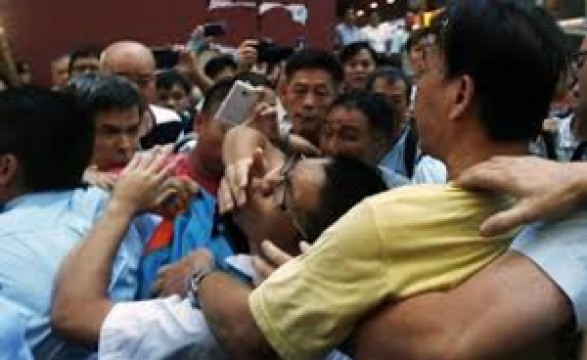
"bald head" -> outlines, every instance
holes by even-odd
[[[102,53],[100,61],[101,71],[106,74],[115,74],[123,76],[136,83],[144,97],[148,100],[149,103],[155,102],[156,93],[155,82],[155,75],[156,65],[154,57],[150,49],[140,43],[132,41],[119,41],[108,46]]]

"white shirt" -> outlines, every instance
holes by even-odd
[[[563,220],[557,221],[535,223],[524,229],[516,238],[511,248],[521,253],[537,264],[566,295],[573,307],[578,329],[584,329],[587,325],[587,210],[583,210]]]
[[[381,53],[387,53],[390,40],[391,40],[391,31],[388,25],[384,23],[382,23],[375,27],[368,25],[362,28],[362,31],[365,37],[376,52]]]
[[[201,311],[192,307],[188,299],[181,300],[177,295],[168,298],[115,304],[101,327],[99,343],[99,360],[157,360],[162,359],[221,360],[228,359],[209,328]],[[249,274],[255,284],[260,282],[260,277],[253,268],[251,256],[241,254],[229,258],[225,261],[231,266],[244,274]],[[327,360],[351,360],[336,351],[330,354]]]

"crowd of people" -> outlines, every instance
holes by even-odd
[[[368,41],[351,27],[351,10],[345,25],[338,28],[340,49],[285,49],[256,38],[244,41],[232,55],[219,51],[203,26],[195,29],[186,45],[156,50],[134,40],[118,41],[103,48],[81,47],[53,60],[53,88],[9,83],[0,93],[0,359],[331,359],[579,359],[583,357],[581,334],[587,323],[587,165],[581,161],[587,159],[587,38],[577,50],[544,9],[515,0],[452,1],[425,27],[408,33],[396,52],[404,52],[407,63],[390,60],[388,47]],[[227,111],[243,120],[234,122]]]

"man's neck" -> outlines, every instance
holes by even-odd
[[[498,143],[490,140],[483,136],[472,137],[467,140],[463,139],[456,144],[444,158],[449,180],[454,180],[466,169],[489,159],[494,156],[504,155],[511,156],[520,156],[529,154],[529,144],[523,141]]]

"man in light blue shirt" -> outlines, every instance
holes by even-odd
[[[26,319],[21,315],[16,307],[9,302],[0,298],[0,360],[31,360],[33,359],[24,337],[25,333],[25,323]]]
[[[50,314],[54,285],[61,263],[67,255],[85,236],[102,213],[107,194],[100,190],[81,186],[81,179],[92,152],[94,134],[92,121],[78,110],[74,100],[68,96],[34,88],[22,88],[0,93],[0,205],[0,280],[0,300],[10,303],[18,313],[26,318],[26,340],[36,359],[74,359],[85,358],[93,350],[66,344],[52,332],[50,325]],[[123,245],[118,253],[112,272],[109,294],[114,301],[132,300],[136,292],[136,272],[142,247],[142,239],[149,227],[149,219],[142,219],[130,226]]]

